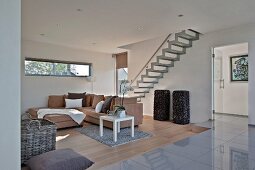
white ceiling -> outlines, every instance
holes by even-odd
[[[84,49],[103,52],[113,53],[121,51],[117,47],[156,37],[179,30],[184,29],[191,28],[201,32],[205,33],[244,24],[255,22],[255,0],[22,0],[22,39],[31,40],[55,44]],[[184,16],[180,18],[177,16],[182,13]],[[42,37],[40,34],[46,34]],[[83,11],[76,11],[80,9]]]

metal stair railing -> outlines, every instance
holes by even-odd
[[[142,68],[138,74],[132,79],[131,80],[130,86],[134,83],[144,70],[145,69],[146,69],[148,65],[155,56],[159,51],[162,47],[168,40],[172,34],[171,33],[169,34],[168,35],[160,45],[150,58]]]

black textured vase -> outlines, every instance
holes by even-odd
[[[170,91],[168,90],[155,90],[154,93],[154,120],[161,120],[161,121],[165,120],[169,120],[170,110]]]
[[[189,91],[182,90],[178,90],[173,92],[173,122],[179,124],[189,124],[190,122],[190,106],[189,95]]]

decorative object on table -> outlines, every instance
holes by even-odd
[[[124,100],[124,96],[128,91],[132,91],[134,89],[129,85],[129,81],[127,80],[121,80],[120,85],[120,93],[121,95],[120,100],[121,98],[120,104],[119,106],[115,106],[115,111],[117,116],[124,117],[126,116],[125,107],[123,106]]]
[[[116,112],[115,114],[115,111],[112,111],[108,110],[107,112],[108,116],[115,116]]]
[[[169,120],[170,114],[170,91],[168,90],[155,90],[154,93],[154,120],[161,120],[159,121]]]
[[[126,114],[125,107],[123,106],[115,106],[115,115],[122,118],[126,116]]]
[[[231,74],[231,81],[248,81],[248,55],[238,55],[240,56],[236,56],[230,57]]]
[[[89,137],[98,141],[99,142],[112,147],[117,146],[131,142],[141,139],[151,137],[152,135],[148,133],[141,131],[136,128],[135,128],[134,132],[134,136],[132,139],[130,132],[130,128],[122,128],[120,132],[119,134],[118,132],[117,142],[114,142],[113,139],[113,130],[104,127],[103,132],[104,130],[104,134],[103,137],[100,137],[99,132],[99,126],[94,125],[90,125],[82,128],[76,128],[77,131]]]
[[[85,157],[75,152],[71,149],[67,148],[68,149],[60,149],[52,151],[35,156],[28,160],[27,164],[30,169],[35,170],[84,170],[88,168],[94,164],[95,163],[91,161]]]
[[[173,91],[173,122],[179,124],[189,124],[190,122],[190,106],[189,95],[189,91],[183,90],[175,90],[177,91]]]
[[[53,150],[55,150],[56,140],[56,130],[57,128],[55,124],[49,121],[43,119],[39,119],[33,120],[26,119],[21,121],[21,162],[22,164],[26,163],[27,160],[34,156]]]

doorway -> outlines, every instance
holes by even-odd
[[[213,107],[214,113],[223,114],[235,115],[242,116],[248,116],[248,43],[237,44],[217,47],[213,49],[214,58],[213,56]]]
[[[121,95],[120,88],[121,90],[121,82],[124,80],[128,80],[128,54],[127,52],[123,52],[121,53],[115,54],[116,62],[116,94],[117,96]]]

